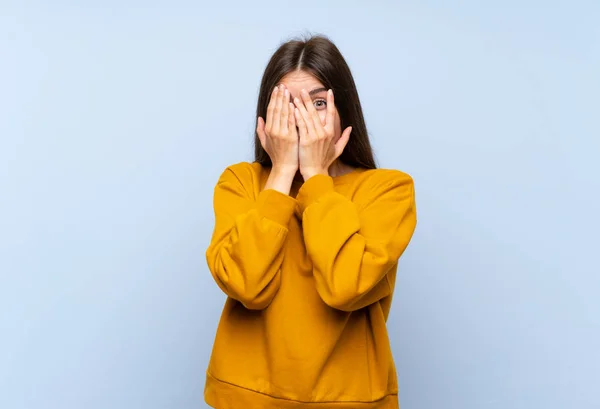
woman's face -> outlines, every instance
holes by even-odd
[[[302,101],[300,93],[303,88],[308,91],[314,106],[321,120],[322,125],[325,125],[327,105],[327,90],[322,83],[308,72],[301,70],[289,73],[282,78],[280,83],[285,85],[290,92],[291,96],[291,103],[296,96]],[[334,129],[335,135],[334,141],[337,141],[341,135],[341,127],[340,118],[337,109],[335,109]]]

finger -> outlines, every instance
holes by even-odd
[[[299,98],[295,98],[294,103],[295,101],[296,109],[298,110],[299,116],[303,121],[307,131],[307,136],[314,135],[316,139],[317,135],[314,125],[309,113],[307,111],[304,103]],[[295,120],[298,122],[298,115]]]
[[[290,102],[288,102],[288,113],[289,111],[288,120],[288,128],[292,133],[296,131],[296,123],[294,111],[295,109],[294,104]]]
[[[289,92],[289,91],[286,87],[284,90],[284,94],[282,100],[282,104],[280,124],[280,128],[282,132],[287,133],[289,126],[288,128],[289,118],[289,97],[290,99]]]
[[[308,135],[308,131],[305,120],[304,119],[298,107],[294,109],[295,120],[297,124],[299,136],[300,141],[304,141],[306,140]]]
[[[278,87],[276,86],[273,91],[271,95],[269,103],[267,109],[266,120],[265,129],[270,131],[272,127],[273,121],[273,112],[275,107],[277,92],[278,94]]]
[[[257,122],[257,126],[256,131],[260,142],[264,150],[265,148],[266,150],[266,140],[265,127],[265,123],[262,117],[259,116]]]
[[[301,96],[307,111],[309,115],[309,117],[313,124],[313,128],[318,132],[316,135],[323,135],[322,129],[322,125],[321,120],[308,92],[304,88],[301,92]]]
[[[272,130],[275,135],[279,135],[280,131],[281,123],[281,115],[284,93],[284,88],[281,84],[278,88],[279,88],[276,99],[275,108],[274,107],[273,117]]]
[[[351,125],[350,127],[346,128],[338,140],[335,144],[335,159],[336,159],[341,155],[347,144],[352,130],[352,129]]]
[[[327,93],[327,108],[326,119],[325,124],[332,128],[333,128],[335,116],[335,108],[333,91],[330,88]]]

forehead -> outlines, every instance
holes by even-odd
[[[281,79],[281,83],[285,84],[288,88],[295,89],[299,90],[304,88],[309,91],[313,89],[323,87],[323,84],[315,77],[311,74],[305,71],[294,71],[287,74]]]

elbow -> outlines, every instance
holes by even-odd
[[[337,310],[345,312],[351,312],[355,311],[359,309],[354,307],[354,303],[350,302],[330,302],[332,303],[327,303],[329,307],[330,307]]]
[[[228,296],[238,301],[248,310],[262,310],[268,307],[274,298],[280,285],[280,277],[278,273],[268,283],[252,282],[246,280],[230,281],[224,284]]]
[[[246,292],[238,293],[236,296],[232,297],[241,303],[246,309],[251,310],[264,310],[269,306],[273,299],[275,295],[276,291],[269,291],[265,288],[264,290],[258,294],[250,292]]]
[[[356,310],[359,308],[356,308],[357,302],[360,298],[360,294],[345,292],[338,292],[330,291],[324,290],[326,291],[319,291],[319,295],[325,304],[334,309],[346,312],[351,312]]]
[[[206,254],[207,261],[211,274],[223,292],[229,297],[239,302],[246,308],[250,310],[261,310],[267,308],[275,296],[280,286],[281,278],[278,269],[260,269],[252,268],[248,271],[248,266],[242,263],[236,262],[222,253],[210,248]]]
[[[321,287],[318,292],[322,300],[330,307],[341,311],[348,312],[355,311],[375,303],[391,295],[392,291],[388,278],[386,276],[375,284],[361,291],[350,288],[334,290],[330,287]]]
[[[253,300],[254,301],[240,301],[243,306],[248,310],[256,311],[260,311],[266,309],[269,305],[270,304],[270,300],[267,302],[257,302]]]

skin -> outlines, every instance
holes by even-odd
[[[288,74],[282,78],[281,83],[273,90],[267,110],[266,121],[261,117],[258,118],[257,131],[260,141],[272,161],[272,169],[264,189],[273,189],[289,195],[293,180],[299,175],[305,181],[318,174],[328,175],[334,177],[349,173],[354,169],[338,160],[349,139],[352,127],[341,130],[339,114],[335,106],[333,92],[325,88],[322,83],[306,71],[299,70]]]

